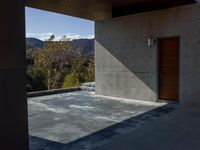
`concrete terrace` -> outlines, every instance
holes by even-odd
[[[93,148],[109,143],[110,144],[100,149],[145,150],[184,150],[200,150],[200,136],[200,113],[198,109],[200,108],[200,55],[199,51],[200,47],[200,7],[199,0],[86,0],[30,0],[26,1],[22,0],[15,0],[13,1],[3,0],[0,7],[2,22],[0,30],[2,35],[0,39],[2,42],[0,54],[0,65],[1,129],[1,140],[0,147],[9,150],[28,150],[28,116],[29,114],[30,143],[31,150],[64,150],[76,149],[81,150]],[[89,99],[94,95],[86,94],[90,96],[80,96],[80,93],[73,96],[58,95],[29,99],[29,113],[27,115],[26,70],[25,29],[25,6],[36,8],[83,18],[95,21],[95,39],[96,93],[103,95],[130,98],[130,99],[147,100],[156,102],[160,99],[171,100],[176,100],[167,98],[170,94],[174,94],[179,101],[181,109],[163,117],[162,116],[174,110],[174,106],[170,105],[161,106],[142,103],[129,104],[101,97]],[[171,56],[176,64],[172,63]],[[165,70],[164,76],[161,70]],[[177,40],[172,40],[175,36]],[[170,68],[166,67],[170,63]],[[173,74],[173,79],[169,76]],[[165,94],[161,96],[163,90]],[[66,100],[68,96],[70,100]],[[190,106],[194,108],[186,108]],[[15,38],[13,41],[13,34]]]
[[[47,96],[30,98],[28,99],[29,119],[30,149],[31,150],[88,150],[97,148],[114,141],[116,139],[124,136],[142,127],[147,124],[150,124],[159,118],[171,112],[177,108],[177,105],[173,104],[160,103],[146,102],[116,98],[106,97],[96,95],[92,92],[79,91],[81,92],[74,92]]]
[[[200,148],[200,111],[198,108],[186,107],[180,107],[180,108],[173,112],[165,116],[160,118],[152,123],[148,125],[145,125],[137,130],[133,131],[128,134],[117,139],[99,148],[95,149],[96,150],[199,150]]]

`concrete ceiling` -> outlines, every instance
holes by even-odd
[[[196,3],[196,1],[194,0],[112,0],[112,16],[115,17],[132,14],[142,12],[167,8],[184,5],[189,4]]]
[[[31,7],[45,10],[54,12],[68,15],[82,18],[86,19],[95,20],[102,20],[113,17],[112,16],[112,5],[110,1],[108,0],[27,0],[27,6]]]
[[[196,3],[196,1],[194,0],[27,0],[27,6],[36,8],[50,11],[59,13],[73,16],[97,21],[98,20],[102,20],[110,18],[115,17],[126,15],[153,10],[178,6],[188,4]]]

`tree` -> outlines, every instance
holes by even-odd
[[[62,86],[62,78],[66,73],[68,71],[67,68],[68,64],[69,66],[71,50],[71,45],[68,39],[64,38],[62,40],[58,41],[54,41],[55,37],[55,36],[52,35],[45,43],[45,44],[44,48],[39,49],[37,54],[35,55],[34,60],[34,66],[40,70],[41,71],[42,71],[45,76],[46,82],[49,91],[51,89],[58,88],[61,84]]]
[[[71,87],[80,86],[81,83],[80,83],[78,78],[77,77],[75,72],[73,70],[70,74],[66,75],[65,79],[63,83],[62,88],[67,88]]]
[[[45,43],[43,48],[39,48],[31,49],[27,50],[27,62],[28,66],[27,73],[27,80],[28,78],[27,89],[29,91],[34,91],[59,88],[63,87],[64,88],[78,86],[83,82],[87,82],[94,81],[95,75],[94,66],[94,60],[93,55],[89,56],[84,55],[80,52],[82,51],[76,47],[72,47],[71,42],[65,35],[60,41],[54,41],[55,37],[53,34]]]
[[[73,51],[74,56],[75,56],[72,60],[71,65],[72,63],[72,72],[76,73],[75,74],[75,76],[79,81],[79,83],[82,83],[86,81],[87,71],[87,58],[83,56],[80,49],[75,49],[77,50]]]
[[[70,63],[72,67],[71,69],[71,73],[66,75],[64,82],[62,87],[65,88],[77,86],[79,86],[81,83],[90,81],[94,81],[94,66],[93,59],[89,60],[89,58],[81,54],[81,50],[80,49],[76,49],[73,53],[74,56]]]
[[[39,70],[31,65],[30,64],[27,68],[27,90],[28,92],[37,91],[46,90],[47,88],[47,87],[44,81],[45,81],[45,77],[43,73]]]
[[[91,82],[94,81],[95,81],[95,61],[93,57],[92,60],[91,58],[87,68],[88,73],[87,77],[87,81]]]

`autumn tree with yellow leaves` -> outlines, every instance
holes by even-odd
[[[55,37],[52,35],[45,43],[44,47],[37,49],[31,49],[27,50],[27,59],[33,62],[27,68],[27,91],[33,91],[49,89],[65,88],[77,86],[84,82],[89,82],[94,81],[95,76],[94,61],[94,56],[90,57],[82,55],[80,49],[72,47],[71,41],[64,36],[60,41],[55,41]]]
[[[34,65],[42,71],[46,78],[46,82],[47,84],[48,90],[56,88],[59,86],[61,78],[67,71],[67,65],[69,65],[70,61],[71,47],[69,40],[64,37],[62,40],[58,41],[54,41],[55,36],[51,36],[45,43],[45,46],[37,51],[38,52],[35,57],[34,60]]]

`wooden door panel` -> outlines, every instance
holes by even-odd
[[[179,38],[164,38],[159,40],[159,99],[166,100],[172,100],[174,101],[179,99]]]

